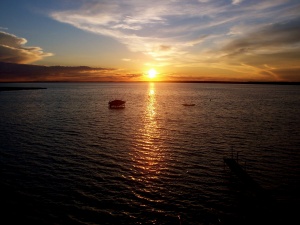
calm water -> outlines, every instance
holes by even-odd
[[[239,152],[239,163],[246,166],[248,173],[275,199],[277,207],[273,215],[280,214],[287,218],[299,212],[300,191],[300,86],[292,85],[201,84],[100,83],[48,84],[13,84],[17,86],[46,86],[47,90],[35,90],[0,92],[0,143],[1,195],[2,213],[10,222],[25,222],[40,224],[237,224],[251,224],[266,210],[261,203],[255,201],[253,195],[228,169],[224,169],[223,156],[231,156],[231,149]],[[121,99],[126,100],[126,108],[121,110],[108,109],[108,100]],[[184,107],[182,103],[195,103],[193,107]]]

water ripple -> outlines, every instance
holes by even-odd
[[[299,129],[300,97],[298,87],[251,86],[199,84],[46,84],[50,87],[45,92],[1,93],[0,121],[2,126],[0,133],[0,159],[3,200],[11,217],[14,209],[22,220],[43,224],[177,224],[219,224],[218,220],[243,221],[243,215],[238,211],[243,209],[239,204],[240,183],[223,170],[223,157],[231,154],[231,148],[239,151],[239,162],[246,167],[248,173],[264,187],[270,190],[283,203],[295,203],[299,200],[298,189],[300,155],[298,151],[299,141]],[[127,100],[126,108],[122,110],[109,110],[106,103],[113,95]],[[184,108],[181,103],[191,99],[197,104],[191,108]],[[268,94],[274,87],[277,91],[273,97]],[[283,103],[291,107],[283,107]]]

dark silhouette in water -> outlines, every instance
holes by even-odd
[[[260,186],[245,170],[238,162],[238,152],[235,159],[233,158],[233,154],[231,158],[224,157],[224,163],[228,166],[231,171],[241,182],[237,196],[239,202],[239,206],[238,210],[240,215],[242,215],[242,219],[238,219],[238,221],[230,221],[230,224],[237,224],[250,225],[255,224],[259,225],[274,224],[290,224],[294,219],[292,215],[293,210],[289,209],[283,209],[283,207],[279,205],[275,198],[271,195],[269,191]],[[224,224],[228,224],[225,218]]]
[[[3,91],[11,91],[26,90],[37,90],[42,89],[46,89],[48,88],[36,87],[0,87],[0,92]]]
[[[181,105],[185,106],[195,106],[195,104],[191,104],[185,103]]]
[[[112,100],[114,101],[109,101],[109,108],[114,109],[120,109],[125,108],[125,105],[126,101],[120,100]]]

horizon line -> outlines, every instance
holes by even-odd
[[[4,82],[0,82],[0,84],[5,84],[12,83],[10,84],[21,83],[207,83],[226,84],[269,84],[288,85],[300,85],[300,82],[286,81],[220,81],[208,81],[210,80],[204,81],[188,81],[182,80],[180,81],[22,81],[16,82],[10,81]]]

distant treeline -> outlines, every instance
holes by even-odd
[[[3,91],[10,91],[25,90],[34,90],[45,89],[47,88],[39,87],[0,87],[0,92]]]

